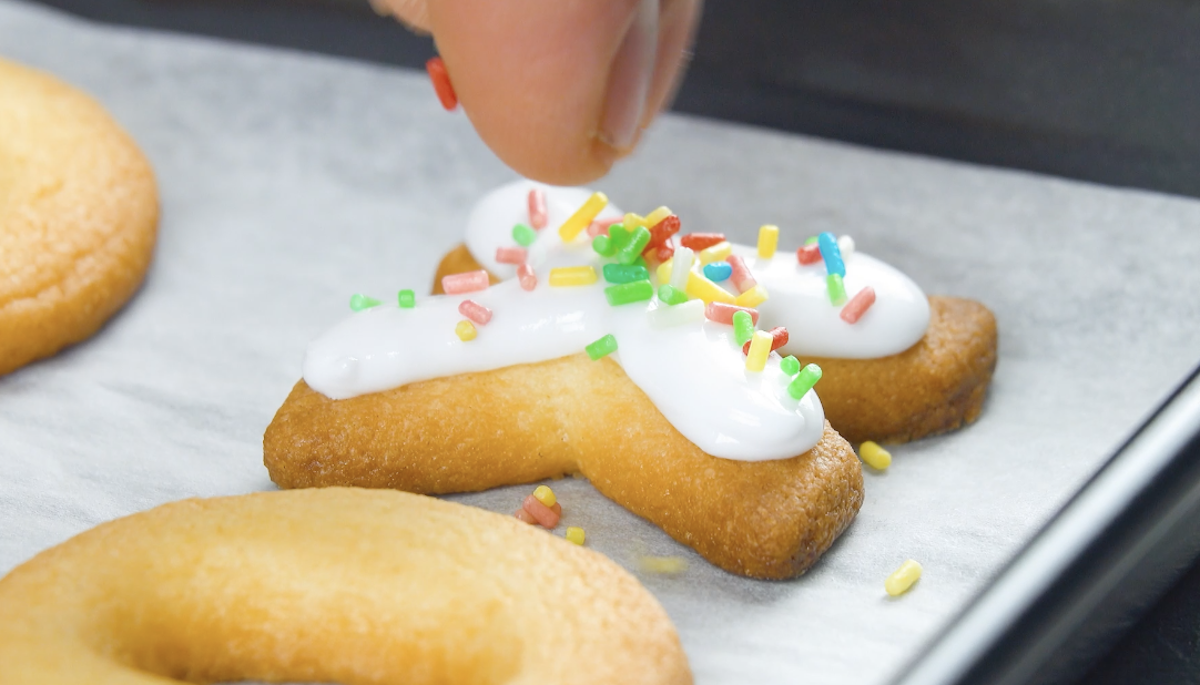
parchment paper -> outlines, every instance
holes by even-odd
[[[866,473],[867,499],[854,526],[808,575],[793,582],[757,582],[728,575],[596,493],[584,480],[554,483],[570,524],[586,528],[589,545],[635,571],[639,554],[681,555],[691,563],[682,577],[640,576],[674,617],[699,683],[872,683],[884,681],[969,599],[1199,359],[1200,202],[884,152],[672,115],[655,125],[640,152],[596,186],[633,212],[669,204],[690,231],[722,231],[750,243],[760,223],[780,224],[784,249],[823,229],[854,235],[860,249],[897,264],[930,292],[977,298],[996,311],[1001,331],[999,368],[982,419],[964,431],[895,448],[891,470]],[[139,141],[157,168],[164,211],[156,259],[143,290],[98,336],[57,356],[0,379],[0,573],[97,523],[185,497],[225,495],[273,488],[261,463],[261,434],[299,374],[307,341],[347,314],[349,294],[428,288],[439,256],[460,241],[470,203],[512,176],[476,138],[465,117],[442,112],[423,74],[323,57],[175,35],[92,25],[37,6],[0,0],[0,54],[50,71],[94,94]],[[884,578],[909,556],[923,563],[926,574],[910,594],[892,601],[882,591]],[[508,514],[532,488],[523,485],[453,499]]]

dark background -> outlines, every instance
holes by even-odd
[[[1200,197],[1200,0],[708,0],[698,36],[694,60],[675,103],[676,111],[886,148],[1098,182]],[[211,35],[418,68],[435,52],[432,43],[375,14],[365,0],[43,0],[47,3],[97,20]],[[1189,571],[1077,684],[1082,685],[1200,683],[1200,564]]]

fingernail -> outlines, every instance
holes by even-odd
[[[659,0],[641,0],[636,10],[633,21],[618,50],[611,70],[600,127],[600,137],[607,144],[619,150],[628,149],[636,139],[638,126],[647,101],[655,63],[658,39]]]

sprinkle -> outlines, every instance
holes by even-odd
[[[531,494],[523,501],[522,508],[532,516],[538,524],[548,529],[552,529],[557,526],[561,516],[561,514],[550,507],[548,507]]]
[[[673,258],[662,261],[656,268],[655,273],[657,279],[660,284],[664,284],[669,283],[673,267]]]
[[[784,327],[776,327],[767,332],[772,338],[771,346],[769,351],[774,351],[786,345],[789,339],[788,330]],[[743,345],[743,353],[749,355],[751,349],[749,341]]]
[[[699,254],[700,264],[706,264],[717,261],[723,261],[732,253],[732,245],[728,242],[722,242],[703,249]]]
[[[673,214],[669,208],[665,206],[660,206],[645,216],[643,225],[648,228],[652,228],[656,226]]]
[[[382,303],[379,300],[362,294],[354,293],[350,299],[350,308],[356,312],[377,306]]]
[[[756,325],[758,321],[759,313],[757,309],[749,308],[721,302],[712,302],[707,304],[705,311],[706,318],[715,322],[729,325],[733,325],[733,318],[735,313],[739,311],[745,312],[751,316],[751,322]]]
[[[672,306],[661,304],[647,312],[651,326],[659,328],[666,328],[688,323],[703,321],[705,306],[701,300],[691,300],[680,304]]]
[[[631,231],[639,227],[645,226],[645,218],[635,213],[626,213],[624,216],[623,221],[627,228]]]
[[[837,241],[833,234],[828,232],[824,232],[818,235],[818,243],[821,254],[825,262],[826,267],[828,274],[836,274],[842,277],[845,277],[845,267]]]
[[[681,245],[681,247],[677,248],[673,257],[669,280],[669,284],[673,287],[680,290],[686,290],[694,261],[694,252],[690,248]]]
[[[610,264],[605,264],[602,270],[605,280],[610,283],[628,283],[634,281],[645,280],[649,280],[649,272],[646,267],[634,265]]]
[[[843,259],[848,256],[854,253],[856,246],[855,242],[851,236],[847,235],[843,235],[838,238],[837,243]]]
[[[619,223],[614,223],[609,226],[607,235],[599,235],[593,238],[592,244],[593,250],[602,256],[607,257],[612,257],[628,243],[630,234],[623,224]]]
[[[692,233],[683,236],[680,241],[681,245],[695,251],[699,251],[720,243],[726,240],[724,233]]]
[[[804,244],[805,246],[818,244],[818,236],[811,236],[805,240]]]
[[[549,285],[556,287],[589,285],[596,282],[598,278],[595,269],[590,266],[567,267],[551,268],[549,276]]]
[[[734,301],[740,306],[749,307],[756,307],[769,298],[768,291],[761,285],[756,285],[737,296]]]
[[[650,227],[651,239],[646,248],[656,248],[663,245],[680,230],[681,223],[678,217],[674,215],[670,215]]]
[[[650,300],[654,294],[654,288],[648,279],[610,286],[605,289],[605,295],[610,305],[615,306]]]
[[[715,282],[721,282],[729,279],[732,273],[732,266],[726,262],[713,262],[703,266],[703,272],[706,277]]]
[[[843,280],[841,275],[834,273],[827,274],[827,290],[831,304],[836,306],[843,304],[846,300],[846,294]]]
[[[475,339],[477,334],[477,330],[471,321],[467,320],[462,320],[456,325],[455,332],[458,338],[464,342],[470,341]]]
[[[480,325],[486,325],[491,319],[493,315],[492,310],[472,300],[468,299],[459,304],[458,311],[473,322]]]
[[[800,368],[800,364],[798,360],[795,356],[790,355],[780,360],[780,369],[785,375],[792,376],[799,372]]]
[[[643,226],[634,229],[628,241],[618,252],[616,256],[617,260],[622,264],[632,264],[638,259],[648,243],[651,236],[648,229]]]
[[[533,268],[527,264],[521,264],[516,271],[521,288],[527,291],[533,291],[537,284],[537,278]]]
[[[537,487],[533,493],[533,496],[539,501],[547,507],[553,507],[557,501],[556,497],[552,489],[544,485],[542,485]]]
[[[451,84],[443,59],[436,56],[427,61],[426,68],[438,98],[445,110],[452,111],[457,107],[458,103],[456,94]]]
[[[779,233],[778,227],[773,225],[763,225],[759,230],[757,245],[757,252],[759,257],[765,259],[773,257],[777,248]]]
[[[545,192],[539,188],[534,188],[529,191],[528,198],[528,210],[530,223],[533,228],[539,230],[544,229],[548,221],[548,213]]]
[[[662,244],[654,248],[652,253],[654,258],[661,262],[672,259],[675,249],[674,243],[671,238],[667,238]],[[645,254],[652,249],[648,248],[643,254]]]
[[[816,244],[810,244],[802,247],[797,250],[797,258],[800,264],[805,265],[815,264],[821,260],[821,254],[819,248]]]
[[[914,560],[908,559],[893,573],[885,581],[885,589],[890,596],[896,597],[908,591],[911,587],[922,575],[922,566]]]
[[[447,294],[458,294],[483,290],[489,288],[489,279],[488,274],[484,269],[470,272],[445,276],[442,280],[443,291]]]
[[[591,238],[599,235],[608,235],[610,226],[621,221],[621,218],[611,218],[607,219],[599,219],[591,222],[587,229],[587,233]]]
[[[738,344],[742,345],[751,340],[755,333],[755,325],[753,319],[749,313],[745,311],[738,311],[733,313],[732,322],[734,329],[735,339]]]
[[[577,211],[560,226],[559,234],[564,243],[570,243],[591,223],[608,202],[607,196],[601,192],[594,192]]]
[[[658,296],[660,300],[668,305],[673,306],[679,305],[689,301],[687,294],[680,290],[668,284],[662,284],[658,290]]]
[[[789,395],[796,400],[800,400],[811,390],[820,379],[822,375],[821,368],[815,364],[805,365],[790,383],[787,388]]]
[[[580,546],[583,546],[585,541],[585,531],[579,527],[569,527],[566,529],[565,536],[566,540]]]
[[[748,290],[754,287],[757,283],[747,265],[742,257],[735,255],[730,255],[726,260],[731,268],[731,272],[730,279],[739,293],[743,293]]]
[[[537,234],[535,230],[524,224],[519,223],[514,225],[512,233],[513,240],[519,245],[523,247],[527,247],[533,243],[536,239]]]
[[[876,298],[874,289],[869,285],[858,292],[841,310],[840,317],[849,324],[855,324],[860,318],[873,304]]]
[[[415,294],[413,290],[409,289],[403,289],[398,292],[398,306],[401,308],[413,308],[415,305]]]
[[[861,459],[871,467],[878,470],[885,470],[891,465],[892,457],[889,452],[873,441],[866,441],[861,444],[859,450],[859,455]]]
[[[747,371],[756,372],[761,372],[765,367],[766,361],[771,349],[772,337],[769,332],[761,331],[755,331],[750,341],[747,341],[748,349],[745,367]]]
[[[617,342],[615,338],[612,334],[608,334],[590,344],[585,347],[585,351],[592,360],[597,360],[617,350]]]
[[[685,291],[689,296],[701,299],[706,303],[715,301],[733,303],[735,298],[725,290],[697,273],[689,271]]]
[[[527,258],[527,252],[525,248],[521,247],[498,247],[496,253],[495,260],[499,263],[517,265],[524,263]]]
[[[527,524],[536,524],[537,520],[522,507],[517,510],[514,514],[516,518]]]
[[[639,570],[644,573],[654,575],[679,575],[687,570],[688,564],[685,558],[674,556],[641,556],[638,561]]]

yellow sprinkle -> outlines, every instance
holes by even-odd
[[[656,275],[659,285],[669,283],[673,263],[673,259],[668,259],[668,260],[660,264],[656,271]]]
[[[767,358],[770,353],[773,340],[772,336],[769,332],[759,330],[754,333],[747,356],[745,366],[747,371],[756,372],[760,372],[764,369]]]
[[[548,486],[542,485],[537,487],[533,493],[533,496],[539,501],[547,507],[553,507],[557,501],[554,492]]]
[[[559,234],[565,244],[574,240],[596,217],[599,213],[608,203],[608,199],[604,193],[595,191],[579,209],[560,226]]]
[[[727,240],[723,242],[713,245],[700,251],[699,258],[701,265],[706,265],[712,262],[722,261],[729,257],[732,251],[732,245]]]
[[[456,325],[455,332],[459,339],[465,342],[470,341],[476,338],[477,331],[473,323],[468,320],[462,320]]]
[[[682,573],[687,570],[688,565],[686,559],[679,557],[640,556],[639,561],[639,569],[644,573],[658,575],[677,575]]]
[[[645,218],[635,213],[626,213],[622,222],[627,231],[631,232],[637,228],[645,225]]]
[[[648,228],[652,228],[672,214],[671,210],[665,206],[660,206],[649,214],[644,219],[644,225]]]
[[[747,290],[736,297],[734,303],[739,306],[754,308],[768,299],[768,291],[761,285],[755,285],[754,287]]]
[[[861,444],[859,450],[859,457],[866,463],[873,468],[880,470],[886,469],[890,466],[892,459],[891,454],[876,443],[872,441],[866,441]]]
[[[888,594],[893,597],[898,596],[908,591],[913,584],[921,577],[922,571],[921,564],[909,558],[898,569],[887,578],[885,582],[885,588]]]
[[[760,227],[757,245],[757,250],[759,258],[771,258],[775,254],[777,247],[779,232],[778,227],[773,225],[765,225]]]
[[[549,284],[556,287],[589,285],[597,282],[598,276],[593,266],[579,266],[577,267],[566,267],[552,268],[549,275]]]
[[[688,273],[688,279],[685,290],[686,294],[690,297],[703,300],[706,305],[714,301],[733,304],[735,300],[734,296],[713,282],[693,271]]]
[[[584,545],[585,539],[585,531],[579,527],[568,527],[565,532],[565,536],[568,541],[580,546]]]

